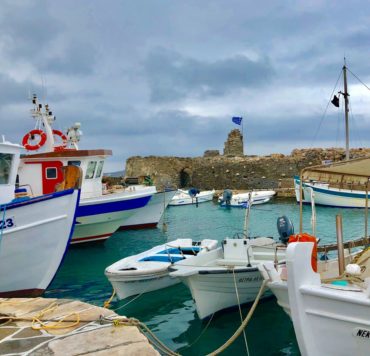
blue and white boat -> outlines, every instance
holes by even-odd
[[[55,275],[62,261],[69,243],[72,237],[76,210],[78,205],[80,193],[79,187],[80,179],[80,169],[76,167],[67,167],[62,174],[64,178],[58,187],[58,191],[32,198],[24,196],[26,189],[20,188],[15,191],[15,184],[22,146],[3,141],[0,145],[0,297],[33,297],[41,295],[51,282]]]
[[[76,226],[71,244],[105,240],[110,236],[123,224],[126,219],[132,215],[139,209],[147,205],[156,190],[154,186],[137,185],[126,188],[111,190],[103,190],[102,177],[105,159],[113,154],[111,150],[98,149],[92,150],[80,150],[77,145],[80,138],[80,126],[78,122],[68,130],[66,135],[61,131],[51,129],[55,118],[46,104],[44,112],[41,105],[37,103],[37,99],[34,95],[33,100],[34,107],[31,112],[36,121],[36,128],[25,135],[22,143],[26,149],[37,153],[22,155],[18,174],[20,184],[30,184],[30,177],[35,177],[29,187],[29,195],[34,196],[51,193],[62,179],[62,168],[70,165],[79,166],[82,170],[81,200],[77,212]]]
[[[330,187],[330,184],[326,182],[314,181],[304,181],[302,192],[303,197],[302,202],[305,204],[311,204],[312,196],[314,196],[314,201],[316,205],[332,207],[351,208],[366,208],[366,187],[362,186],[364,190],[344,189],[334,187]],[[300,180],[299,176],[294,178],[296,200],[299,204],[300,201]],[[368,163],[369,158],[358,159],[363,160],[363,164]]]
[[[151,249],[133,256],[124,258],[106,268],[105,274],[116,292],[119,299],[123,299],[127,297],[160,289],[179,283],[179,279],[169,277],[168,267],[177,263],[185,259],[190,259],[198,255],[217,248],[217,240],[205,239],[201,241],[194,241],[191,239],[178,239],[155,247]]]
[[[224,191],[223,195],[218,198],[218,201],[221,207],[240,207],[245,208],[249,203],[252,205],[257,205],[266,203],[270,201],[274,196],[276,192],[272,190],[268,190],[252,191],[244,193],[234,194],[228,189]]]

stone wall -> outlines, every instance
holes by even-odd
[[[180,157],[158,157],[154,156],[144,157],[130,157],[126,163],[126,177],[150,175],[157,186],[171,185],[175,187],[187,187],[194,186],[201,190],[230,188],[242,190],[251,189],[288,188],[293,187],[293,177],[298,174],[302,168],[314,165],[320,165],[325,160],[340,161],[346,156],[344,150],[332,148],[326,149],[315,148],[317,149],[294,149],[290,155],[276,154],[265,156],[236,156],[232,157],[222,156],[186,158]],[[351,158],[370,155],[370,149],[351,149]]]

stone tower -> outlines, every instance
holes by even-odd
[[[244,155],[243,144],[243,137],[239,129],[233,129],[229,134],[227,140],[224,145],[224,155],[238,156],[242,156]]]

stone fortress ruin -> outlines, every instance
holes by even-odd
[[[230,132],[224,145],[224,150],[222,156],[218,150],[207,150],[202,157],[191,157],[153,156],[143,157],[137,156],[129,158],[126,163],[126,177],[149,175],[157,187],[170,186],[178,188],[196,187],[202,190],[216,189],[221,190],[226,188],[238,190],[261,189],[287,189],[291,191],[293,187],[293,175],[298,175],[301,169],[308,166],[319,165],[325,160],[339,161],[345,158],[345,149],[331,148],[294,149],[290,155],[278,154],[272,154],[264,156],[244,155],[242,134],[237,128]],[[351,158],[360,157],[370,154],[370,148],[358,148],[350,150]]]

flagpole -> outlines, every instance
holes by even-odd
[[[244,154],[244,118],[242,118],[242,138],[243,152]]]

